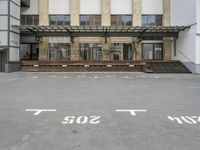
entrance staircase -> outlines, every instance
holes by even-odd
[[[144,67],[144,72],[149,73],[191,73],[191,71],[180,61],[147,61],[145,66]]]

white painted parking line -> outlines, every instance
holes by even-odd
[[[27,78],[36,79],[39,77],[37,76],[31,76]]]
[[[146,76],[137,76],[135,77],[142,78],[146,78]]]
[[[55,78],[57,76],[55,75],[49,75],[48,78]]]
[[[106,78],[115,78],[115,76],[106,76]]]
[[[73,77],[65,76],[63,77],[66,79],[72,78]]]
[[[131,79],[135,77],[125,76],[124,77],[120,77],[120,78]]]
[[[136,116],[136,112],[147,112],[147,110],[143,109],[130,110],[126,109],[118,109],[115,111],[120,112],[131,112],[129,113],[133,116]]]
[[[94,79],[97,79],[98,77],[99,76],[94,76]]]
[[[153,77],[156,79],[157,79],[161,78],[158,76]]]
[[[56,112],[56,109],[26,109],[27,112],[36,112],[32,115],[36,116],[43,112]]]
[[[179,124],[187,123],[188,124],[198,124],[196,123],[200,122],[200,116],[184,116],[176,117],[168,116],[168,119],[172,121],[175,121]]]
[[[92,76],[87,78],[92,79],[97,79],[101,77],[96,76]]]
[[[82,76],[77,76],[77,78],[86,78],[86,76],[84,76],[80,75]]]

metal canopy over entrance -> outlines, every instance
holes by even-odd
[[[153,36],[164,37],[173,37],[177,38],[180,31],[182,31],[188,28],[190,28],[190,26],[74,26],[54,25],[47,26],[41,25],[22,25],[18,26],[12,26],[20,30],[22,36],[36,36],[41,37],[54,36],[58,36],[83,37],[134,37],[140,37],[138,38],[145,37]]]

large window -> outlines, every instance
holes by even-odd
[[[80,25],[85,25],[83,26],[92,25],[99,25],[100,27],[101,23],[101,16],[99,15],[80,15]]]
[[[38,25],[39,23],[39,15],[21,15],[21,25]]]
[[[71,56],[70,45],[69,43],[50,43],[49,46],[49,60],[63,60],[67,61],[65,60],[70,60]]]
[[[32,44],[20,44],[20,59],[23,60],[38,60],[39,56],[39,45],[35,43],[30,43]]]
[[[162,15],[143,15],[142,18],[142,25],[145,26],[162,26]]]
[[[114,26],[132,26],[132,16],[130,15],[111,15],[111,25]]]
[[[110,45],[111,59],[112,60],[133,60],[133,56],[132,45],[131,43],[113,43]]]
[[[142,58],[146,60],[162,60],[163,58],[163,44],[161,43],[143,43],[142,46]]]
[[[95,43],[82,43],[80,44],[79,55],[79,60],[102,60],[102,53],[101,44]]]
[[[49,18],[49,24],[52,25],[70,25],[70,16],[68,15],[50,15]]]

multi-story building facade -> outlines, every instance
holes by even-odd
[[[32,0],[28,1],[12,0],[0,0],[0,47],[1,65],[2,71],[15,71],[19,66],[19,60],[59,61],[120,61],[127,60],[131,61],[138,60],[180,60],[184,63],[194,72],[200,72],[200,15],[200,0],[191,0],[189,6],[187,0]],[[106,34],[102,36],[99,32],[101,29]],[[152,29],[150,33],[148,31],[150,27],[157,27]],[[66,35],[61,33],[66,30]],[[24,30],[28,33],[23,34]],[[55,33],[51,33],[53,29]],[[20,29],[22,34],[20,36]]]

